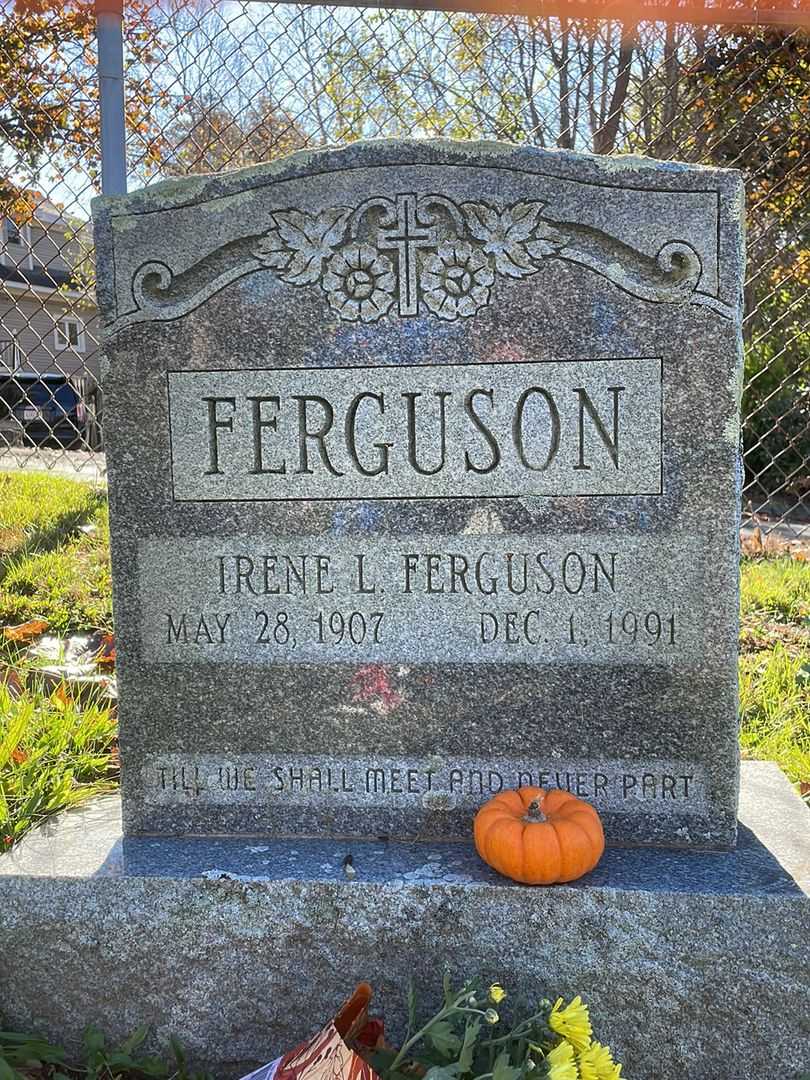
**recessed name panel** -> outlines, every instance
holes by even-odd
[[[143,654],[153,664],[232,663],[259,665],[298,663],[584,663],[674,666],[703,656],[711,599],[699,593],[702,571],[699,557],[667,575],[668,559],[656,537],[637,537],[633,542],[601,534],[572,534],[528,540],[506,534],[479,537],[426,535],[415,537],[213,537],[144,540],[139,544],[138,561],[142,584],[141,627]],[[690,538],[691,550],[700,551],[698,538]]]
[[[661,490],[662,361],[658,357],[599,360],[256,370],[168,372],[168,387],[174,498],[179,501],[524,497],[536,495],[588,495],[659,494]]]

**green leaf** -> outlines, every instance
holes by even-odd
[[[143,1044],[148,1035],[149,1029],[148,1025],[141,1025],[120,1045],[119,1052],[123,1054],[130,1054]]]
[[[84,1047],[88,1054],[96,1055],[102,1052],[104,1047],[104,1035],[98,1028],[91,1024],[85,1030],[83,1036],[83,1041]]]
[[[25,710],[20,709],[17,715],[12,715],[2,739],[0,739],[0,768],[4,768],[11,759],[11,755],[17,748],[29,726],[30,718]]]
[[[169,1075],[169,1071],[165,1063],[161,1060],[155,1057],[147,1057],[136,1060],[133,1064],[136,1070],[146,1076],[156,1078],[156,1080],[163,1080]]]
[[[93,1025],[89,1025],[82,1036],[86,1055],[86,1080],[98,1080],[101,1074],[100,1070],[104,1067],[104,1037],[100,1030]]]
[[[458,1062],[460,1072],[464,1073],[468,1072],[472,1069],[475,1046],[477,1039],[481,1029],[481,1020],[478,1018],[470,1018],[467,1023]]]
[[[511,1065],[508,1051],[501,1052],[496,1060],[493,1070],[493,1080],[516,1080],[520,1074],[521,1070]]]
[[[0,1032],[0,1059],[9,1060],[13,1063],[22,1063],[34,1059],[51,1064],[63,1063],[65,1056],[64,1048],[52,1045],[40,1038],[12,1032]]]
[[[367,1059],[376,1073],[380,1076],[388,1073],[393,1062],[398,1055],[398,1051],[394,1049],[379,1048],[366,1055]]]
[[[176,1064],[182,1069],[185,1069],[187,1065],[187,1060],[185,1052],[182,1045],[176,1036],[172,1035],[169,1040],[170,1046],[175,1059]]]
[[[449,1022],[444,1019],[433,1024],[426,1033],[425,1038],[436,1050],[442,1056],[449,1058],[457,1054],[461,1046],[461,1038],[453,1031]],[[511,1080],[511,1078],[502,1078],[502,1080]]]
[[[0,1058],[0,1080],[24,1080],[18,1072],[12,1068],[7,1062]]]
[[[443,988],[445,1005],[449,1005],[453,1001],[455,996],[453,992],[452,985],[449,972],[445,971],[443,978]]]
[[[431,1067],[425,1075],[424,1080],[458,1080],[460,1071],[459,1063],[455,1062],[448,1065],[440,1066],[436,1065]]]

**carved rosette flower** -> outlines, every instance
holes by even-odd
[[[370,322],[380,319],[390,308],[394,300],[395,281],[391,261],[367,244],[354,244],[346,247],[331,257],[322,283],[331,306],[343,320]]]
[[[425,303],[440,318],[451,320],[461,317],[469,317],[488,304],[490,299],[490,289],[494,280],[494,273],[486,256],[482,251],[465,242],[447,241],[440,244],[435,254],[429,255],[424,261],[420,281]]]

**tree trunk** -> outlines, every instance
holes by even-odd
[[[619,123],[626,99],[629,86],[633,56],[637,38],[637,29],[635,25],[629,25],[622,28],[618,67],[607,117],[599,129],[594,132],[593,139],[594,153],[607,154],[614,150],[618,131]]]
[[[676,155],[675,127],[678,111],[678,87],[679,79],[678,44],[675,37],[676,29],[675,24],[667,24],[664,49],[663,69],[664,77],[664,94],[661,115],[661,127],[650,149],[654,156],[664,159],[670,159]]]

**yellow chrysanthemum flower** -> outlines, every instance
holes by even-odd
[[[489,998],[496,1005],[501,1003],[506,998],[506,992],[499,983],[494,983],[489,988]]]
[[[551,1029],[562,1036],[570,1042],[578,1052],[584,1051],[591,1043],[592,1029],[588,1009],[578,994],[567,1006],[563,1007],[563,998],[558,998],[552,1009],[548,1022]]]
[[[546,1061],[548,1068],[547,1076],[549,1080],[580,1080],[574,1056],[574,1050],[571,1044],[565,1040],[547,1054]]]
[[[589,1047],[578,1055],[578,1063],[581,1080],[619,1080],[621,1066],[614,1063],[609,1047],[601,1045],[598,1041],[593,1041]]]

